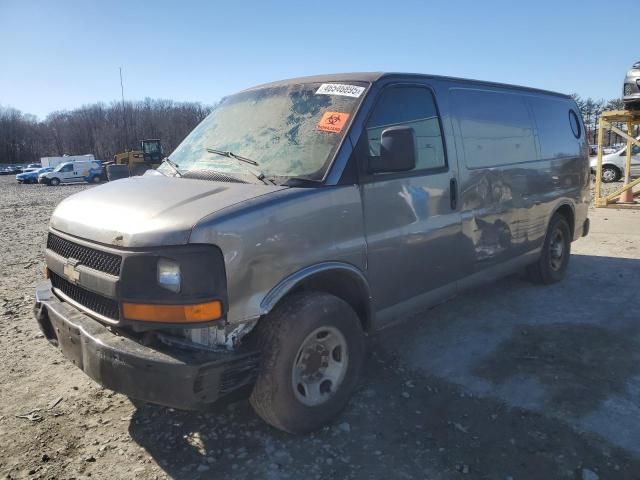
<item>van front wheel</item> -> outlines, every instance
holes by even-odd
[[[340,298],[321,292],[303,292],[287,298],[268,315],[260,321],[254,333],[256,341],[262,352],[262,360],[259,374],[250,401],[257,414],[268,423],[277,428],[295,434],[309,432],[322,426],[337,416],[347,404],[356,385],[364,359],[365,341],[359,318],[351,307]]]
[[[49,185],[54,186],[58,186],[60,184],[60,180],[59,179],[54,177],[55,178],[51,178],[49,182]]]
[[[552,284],[561,281],[565,276],[569,260],[571,247],[571,234],[569,224],[563,215],[556,213],[551,219],[540,257],[537,262],[528,266],[527,271],[528,276],[533,283],[546,284]]]

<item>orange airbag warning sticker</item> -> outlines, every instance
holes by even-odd
[[[335,133],[339,133],[343,128],[347,121],[350,115],[349,113],[339,112],[325,112],[320,120],[317,125],[317,129],[323,131]]]

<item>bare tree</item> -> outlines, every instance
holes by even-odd
[[[141,139],[158,138],[162,140],[166,152],[170,153],[184,138],[210,111],[212,107],[193,102],[176,102],[169,100],[156,100],[148,98],[142,101],[125,103],[125,112],[129,127],[126,133],[123,127],[122,103],[114,102],[108,105],[101,103],[83,106],[74,110],[53,112],[42,121],[12,108],[0,106],[0,163],[26,163],[37,162],[41,156],[51,156],[93,153],[98,159],[107,160],[128,148],[137,148]]]

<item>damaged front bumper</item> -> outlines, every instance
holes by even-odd
[[[132,337],[122,335],[56,297],[51,288],[51,283],[47,280],[37,284],[34,314],[42,332],[49,341],[60,349],[63,354],[90,377],[105,387],[133,398],[179,409],[194,410],[208,408],[213,404],[243,396],[249,393],[257,375],[259,360],[259,351],[206,351],[162,345],[147,346]]]

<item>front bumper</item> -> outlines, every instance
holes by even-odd
[[[246,395],[255,381],[259,362],[259,352],[252,351],[218,352],[173,348],[162,345],[154,347],[144,345],[135,339],[118,334],[103,324],[57,298],[52,291],[50,282],[46,280],[36,286],[34,314],[42,332],[49,341],[60,349],[64,355],[94,380],[105,387],[133,398],[153,403],[186,410],[197,410],[207,408],[214,404]]]
[[[623,100],[625,104],[637,104],[640,100],[640,76],[636,75],[628,75],[625,79],[623,90]]]

